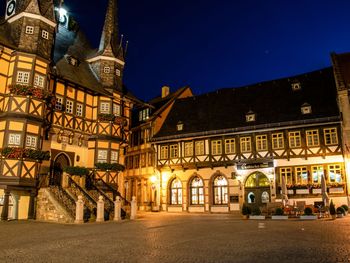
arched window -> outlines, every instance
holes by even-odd
[[[190,190],[191,198],[190,196],[191,204],[194,205],[200,205],[204,204],[204,194],[203,181],[197,176],[193,178],[190,185]]]
[[[171,193],[171,197],[170,204],[174,205],[178,205],[182,204],[182,184],[180,180],[176,178],[176,179],[173,180],[170,187],[171,189],[170,188]]]
[[[225,177],[221,175],[218,175],[214,180],[213,186],[214,192],[214,204],[219,205],[228,203],[228,186],[227,181]]]

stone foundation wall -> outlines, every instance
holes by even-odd
[[[52,222],[63,223],[73,223],[74,219],[65,209],[54,197],[51,193],[49,188],[42,188],[44,189],[40,189],[37,198],[36,219],[39,220]]]

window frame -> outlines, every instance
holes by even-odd
[[[30,78],[30,72],[28,71],[17,71],[16,82],[16,83],[23,84],[29,84]]]
[[[214,155],[222,155],[222,140],[218,139],[214,140],[212,140],[211,143],[211,154]]]
[[[182,205],[183,201],[183,188],[182,190],[183,185],[180,179],[179,178],[175,178],[171,181],[170,186],[170,205]],[[175,187],[175,183],[179,182],[179,185],[176,185]]]
[[[229,139],[225,139],[225,154],[235,154],[236,152],[235,138],[227,138]]]
[[[31,26],[27,25],[25,29],[25,34],[33,35],[34,33],[34,28],[35,30],[34,26]]]
[[[33,83],[34,85],[33,86],[41,88],[44,88],[45,86],[45,78],[44,76],[39,74],[35,74],[34,77],[34,83]]]
[[[76,103],[76,116],[81,117],[84,115],[84,111],[83,110],[84,106],[83,103]]]
[[[213,204],[216,205],[227,205],[228,203],[228,180],[222,175],[217,175],[213,180],[212,186],[213,188]],[[216,184],[217,180],[219,180],[218,178],[224,179],[226,183],[225,185],[221,184]]]
[[[106,149],[98,149],[97,154],[97,163],[107,163],[108,154],[108,150]]]
[[[119,151],[115,150],[111,150],[110,153],[110,162],[113,163],[118,163],[119,159]]]
[[[331,164],[327,165],[328,180],[331,183],[343,183],[344,181],[343,168],[341,164]],[[334,180],[332,180],[332,174],[334,174]],[[337,174],[337,171],[339,171],[339,174]],[[339,179],[340,177],[340,180],[337,180],[337,178]],[[333,173],[330,171],[334,171]],[[331,168],[332,167],[334,168]]]
[[[15,133],[11,132],[10,134],[9,132],[8,138],[8,142],[7,140],[8,146],[20,146],[21,144],[22,138],[22,134],[20,133]]]
[[[259,151],[267,151],[268,149],[267,135],[265,134],[261,134],[263,135],[256,135],[255,140],[256,146],[256,150]],[[264,148],[262,147],[265,146]]]
[[[179,149],[178,144],[172,144],[169,146],[170,152],[170,159],[177,158],[179,158]]]
[[[108,74],[110,74],[111,70],[112,69],[108,66],[104,66],[103,71],[103,73]]]
[[[272,143],[272,149],[284,149],[285,145],[284,144],[284,133],[274,133],[271,135]]]
[[[323,129],[324,137],[324,141],[325,145],[338,145],[339,142],[338,137],[338,129],[335,127],[331,127],[333,128],[325,128]],[[327,139],[327,136],[329,136],[329,138]],[[328,140],[329,139],[329,142],[326,141]]]
[[[320,145],[319,134],[318,130],[306,130],[305,135],[306,138],[306,142],[307,146],[312,147],[316,147]]]
[[[100,101],[100,108],[99,106],[100,113],[105,114],[110,114],[111,110],[111,103],[107,101]]]
[[[37,149],[38,141],[38,136],[33,135],[29,134],[27,134],[26,137],[26,142],[25,146],[26,148]],[[29,139],[30,141],[27,140]]]
[[[41,34],[42,38],[48,40],[49,38],[49,32],[48,31],[43,29],[41,32]]]
[[[301,132],[299,131],[290,131],[292,132],[288,132],[289,147],[292,148],[300,148],[302,146],[301,139]],[[296,141],[300,143],[297,145]],[[293,146],[292,144],[293,141]]]
[[[62,111],[63,109],[63,99],[64,101],[63,97],[59,96],[56,96],[55,106],[55,110],[57,110]]]
[[[164,146],[160,146],[160,158],[161,160],[165,160],[169,159],[169,150],[168,145],[162,145]]]
[[[73,114],[74,105],[74,101],[72,100],[66,99],[65,108],[65,112],[69,114]]]
[[[192,157],[194,152],[193,146],[193,142],[184,142],[184,156],[187,157]]]
[[[202,179],[198,176],[195,176],[191,179],[190,184],[190,205],[204,205],[204,183]],[[199,182],[201,183],[197,185],[194,184],[194,183],[196,179],[198,183]]]
[[[298,166],[296,167],[295,168],[295,180],[297,183],[298,184],[303,185],[307,185],[309,182],[309,175],[308,171],[307,166]],[[304,177],[304,173],[306,173],[306,179],[302,177]]]
[[[195,146],[194,144],[195,150],[195,155],[197,156],[201,156],[205,155],[205,141],[203,140],[198,140],[200,141],[195,141]]]
[[[286,180],[286,184],[288,185],[292,185],[293,183],[293,171],[292,167],[282,167],[278,170],[280,170],[280,182],[282,186],[282,177],[285,176]]]
[[[252,151],[252,141],[250,136],[245,136],[247,137],[240,137],[240,149],[242,153],[248,153]]]

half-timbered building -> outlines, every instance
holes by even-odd
[[[61,196],[67,193],[61,187],[72,184],[71,177],[65,177],[63,171],[67,167],[79,166],[93,169],[93,179],[100,180],[107,184],[117,186],[119,172],[107,169],[95,169],[95,163],[123,163],[123,151],[129,139],[131,110],[136,98],[125,89],[122,80],[125,61],[125,49],[119,36],[117,18],[117,1],[109,0],[99,47],[95,49],[91,47],[73,17],[57,1],[19,0],[6,0],[6,13],[0,24],[0,148],[2,148],[2,157],[0,161],[0,178],[2,219],[13,218],[34,218],[38,190],[43,186],[56,186],[55,192]]]
[[[243,203],[263,205],[281,200],[281,177],[285,176],[288,190],[289,202],[304,201],[311,204],[321,200],[321,175],[326,177],[329,196],[338,204],[347,204],[349,182],[347,174],[347,158],[344,152],[348,150],[341,140],[347,132],[349,108],[348,87],[343,85],[344,100],[340,96],[339,82],[334,78],[337,67],[320,70],[296,76],[259,83],[245,87],[221,89],[207,94],[176,100],[159,132],[154,136],[153,141],[156,152],[156,165],[160,175],[157,185],[160,196],[160,204],[165,211],[214,212],[225,212],[239,210]],[[338,69],[337,80],[346,72]],[[335,63],[340,56],[333,55]],[[342,107],[338,108],[340,99]]]

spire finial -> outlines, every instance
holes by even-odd
[[[105,55],[114,56],[115,58],[118,45],[118,29],[117,8],[117,0],[108,0],[108,5],[104,23],[104,25],[100,42],[99,51],[105,53]]]

